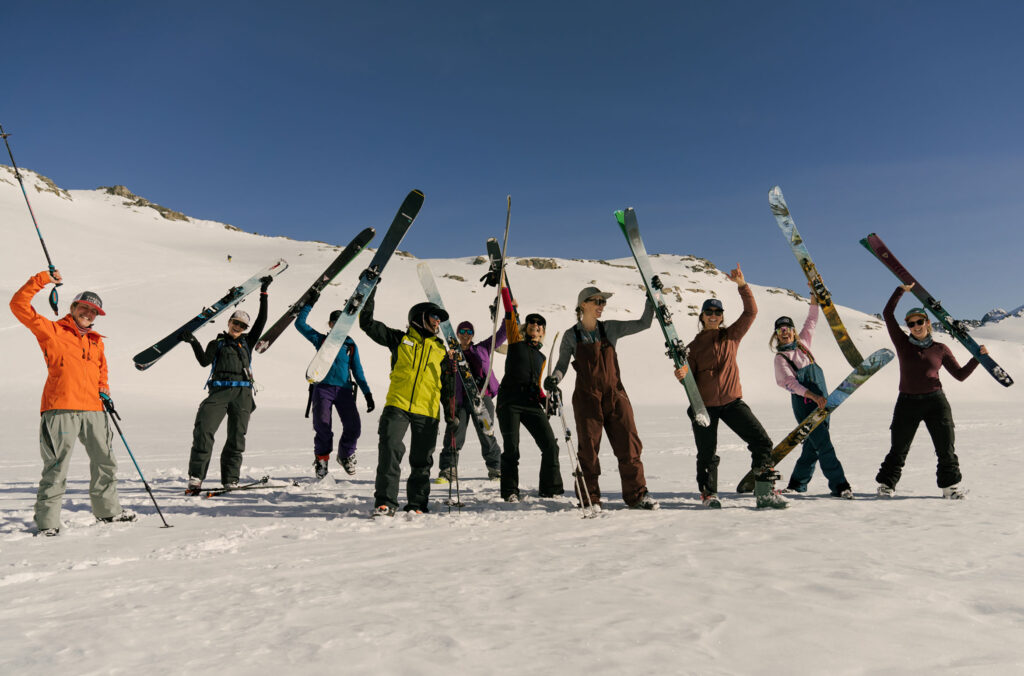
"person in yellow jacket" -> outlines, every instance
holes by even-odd
[[[436,336],[441,322],[448,319],[448,313],[432,302],[417,303],[408,311],[408,330],[393,329],[373,319],[375,289],[366,300],[360,315],[360,327],[375,342],[389,349],[392,355],[390,385],[378,425],[379,443],[374,498],[374,516],[393,516],[398,508],[398,491],[402,459],[405,453],[403,439],[407,430],[411,427],[411,437],[409,461],[411,471],[407,481],[405,511],[428,513],[430,475],[439,427],[439,409],[443,409],[446,422],[451,422],[451,402],[454,396],[454,373],[445,343]]]
[[[99,393],[109,394],[108,371],[102,336],[92,329],[97,315],[105,315],[100,296],[87,290],[75,296],[68,314],[56,321],[48,320],[37,313],[31,303],[33,297],[49,284],[63,282],[59,271],[41,271],[28,280],[14,295],[10,303],[11,311],[36,337],[47,364],[48,374],[41,401],[40,446],[43,468],[36,500],[34,518],[39,534],[49,536],[58,535],[60,528],[60,513],[66,486],[67,471],[75,440],[82,440],[90,460],[90,499],[93,513],[100,522],[134,521],[137,515],[121,508],[116,487],[117,465],[111,443],[112,435]]]

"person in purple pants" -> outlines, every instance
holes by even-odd
[[[338,443],[337,460],[349,475],[355,475],[357,463],[355,454],[357,441],[361,433],[361,422],[355,399],[356,385],[362,390],[367,404],[367,413],[374,411],[375,404],[361,366],[357,347],[351,337],[347,337],[326,377],[311,389],[310,407],[313,419],[315,460],[314,465],[317,478],[323,478],[328,473],[329,461],[333,448],[332,409],[337,409],[342,425],[342,433]],[[295,322],[296,329],[318,349],[326,338],[326,334],[321,333],[308,326],[307,319],[313,304],[307,304],[301,310]],[[336,310],[331,313],[328,326],[332,328],[342,311]]]
[[[461,378],[456,378],[456,415],[452,424],[447,426],[444,434],[442,451],[439,460],[439,476],[435,483],[449,483],[457,477],[458,454],[464,444],[470,421],[474,425],[481,448],[481,452],[491,481],[501,477],[500,464],[501,450],[493,433],[496,428],[493,398],[498,392],[498,382],[492,370],[489,382],[484,383],[490,364],[491,337],[474,343],[474,325],[468,321],[462,321],[457,328],[457,336],[462,350],[471,369],[483,403],[492,421],[492,434],[488,434],[471,415],[471,404],[466,397]],[[503,322],[494,339],[495,348],[506,342],[506,330]]]

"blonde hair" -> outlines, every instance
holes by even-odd
[[[770,350],[774,353],[779,353],[778,345],[779,343],[778,331],[775,329],[770,337],[768,343]],[[795,335],[795,340],[798,349],[810,354],[809,349],[803,344],[798,335]]]

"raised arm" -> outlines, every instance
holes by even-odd
[[[308,323],[308,317],[312,309],[312,305],[306,304],[300,311],[295,321],[295,328],[318,350],[326,336],[310,327]]]
[[[613,343],[619,338],[645,330],[651,326],[656,308],[650,297],[645,294],[646,301],[643,313],[640,318],[633,320],[611,320],[603,322],[606,335],[610,343]]]

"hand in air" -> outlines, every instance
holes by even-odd
[[[728,278],[735,283],[740,287],[744,286],[746,284],[745,279],[740,266],[737,262],[735,269],[731,270],[728,274]]]

